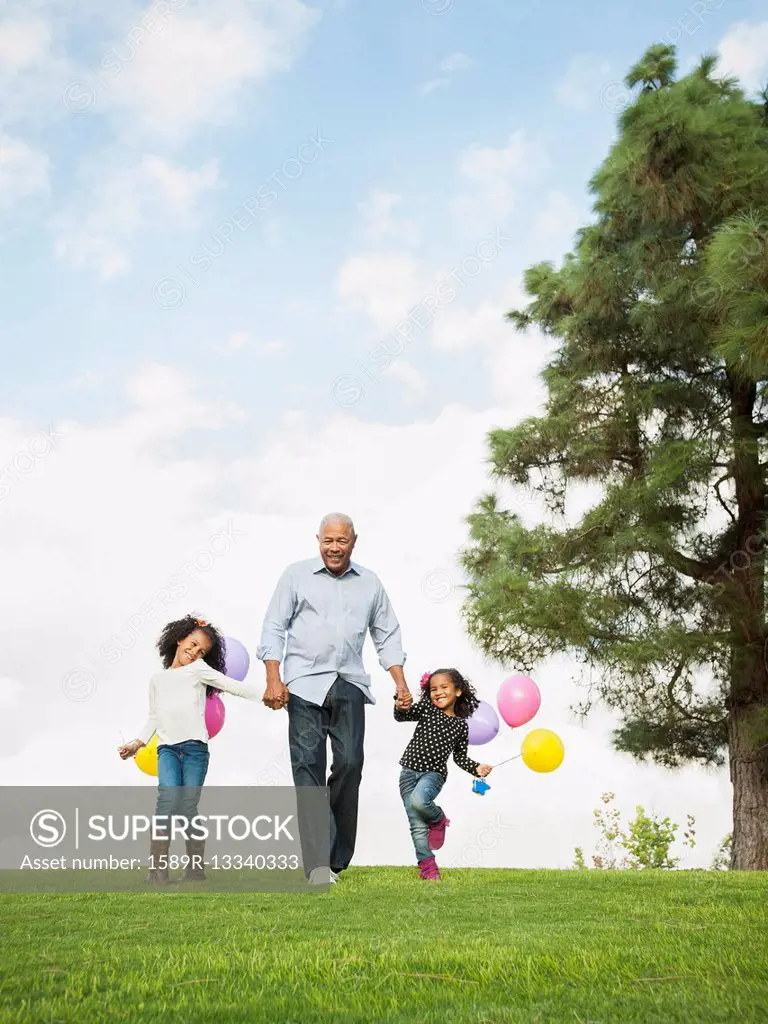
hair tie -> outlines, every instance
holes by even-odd
[[[420,685],[422,690],[426,689],[427,686],[431,677],[432,672],[425,672],[422,676],[420,681]]]
[[[205,627],[209,625],[208,621],[198,617],[192,616],[193,620],[197,625],[199,627]]]

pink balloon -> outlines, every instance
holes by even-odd
[[[208,732],[209,738],[215,737],[221,730],[224,724],[225,718],[225,707],[223,702],[218,694],[211,694],[206,699],[205,720],[206,728]]]
[[[528,677],[521,675],[514,675],[509,677],[501,684],[497,698],[497,705],[502,718],[510,727],[519,727],[529,722],[536,714],[539,709],[541,701],[541,694],[535,682]]]

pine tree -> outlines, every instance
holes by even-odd
[[[657,45],[630,71],[625,83],[638,94],[619,120],[618,138],[591,182],[595,221],[581,230],[558,270],[550,262],[531,267],[524,277],[530,304],[507,315],[519,331],[535,326],[557,344],[543,375],[548,397],[542,415],[489,434],[490,463],[503,486],[523,485],[540,493],[550,514],[530,528],[497,495],[485,495],[469,517],[470,542],[461,556],[470,581],[465,611],[469,633],[486,653],[503,664],[530,671],[545,657],[564,652],[581,661],[593,678],[583,711],[599,698],[620,716],[613,742],[618,749],[671,768],[687,763],[721,765],[728,756],[734,795],[733,869],[768,869],[768,661],[765,578],[768,416],[768,95],[753,103],[732,79],[718,78],[713,56],[678,81],[674,47]],[[575,486],[595,496],[585,513],[574,513]]]

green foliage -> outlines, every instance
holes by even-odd
[[[594,824],[600,834],[592,860],[594,869],[608,870],[675,869],[679,864],[679,857],[670,857],[670,850],[675,841],[680,826],[668,817],[661,819],[654,814],[649,816],[641,805],[636,808],[636,816],[625,827],[622,823],[620,812],[613,804],[615,794],[608,792],[601,795],[602,807],[594,810]],[[681,846],[692,849],[695,845],[695,819],[687,814],[686,827]],[[582,848],[576,848],[575,868],[586,869]]]
[[[730,832],[722,841],[714,857],[711,865],[711,869],[720,871],[729,870],[730,866],[732,847],[732,835]]]
[[[591,183],[596,220],[581,230],[559,269],[547,261],[530,268],[524,277],[530,303],[507,317],[535,343],[543,335],[557,340],[557,349],[542,374],[548,394],[543,414],[489,434],[489,465],[504,491],[525,488],[541,501],[540,522],[529,525],[496,494],[482,496],[469,518],[470,542],[461,556],[469,581],[465,613],[469,633],[485,654],[505,665],[531,672],[541,660],[563,653],[579,661],[590,686],[580,710],[585,713],[599,699],[620,717],[614,740],[619,750],[670,767],[692,762],[720,766],[728,747],[732,709],[768,706],[764,649],[766,635],[765,576],[768,440],[768,106],[747,99],[734,80],[717,78],[715,58],[707,55],[688,76],[676,80],[674,48],[653,46],[626,78],[629,87],[640,86],[635,102],[621,115],[619,136]]]

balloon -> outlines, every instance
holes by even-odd
[[[250,663],[250,659],[246,648],[236,639],[229,637],[225,637],[225,667],[224,674],[239,681],[243,681],[248,673]]]
[[[532,770],[541,773],[551,772],[560,766],[564,758],[564,746],[560,738],[550,730],[538,729],[530,732],[525,738],[522,744],[521,753],[524,763]]]
[[[482,700],[475,712],[469,717],[468,722],[469,735],[468,742],[473,745],[481,745],[491,741],[498,733],[500,726],[499,719],[493,707]]]
[[[136,764],[141,771],[151,776],[158,776],[158,754],[157,750],[158,742],[158,735],[155,733],[147,744],[139,749],[134,758]]]
[[[221,730],[225,721],[225,707],[223,702],[218,694],[211,694],[206,698],[205,717],[205,723],[209,738],[215,737]]]
[[[535,715],[539,709],[541,701],[541,694],[535,682],[531,679],[522,675],[512,675],[501,684],[497,698],[497,705],[502,718],[511,727],[521,726],[529,722]]]

